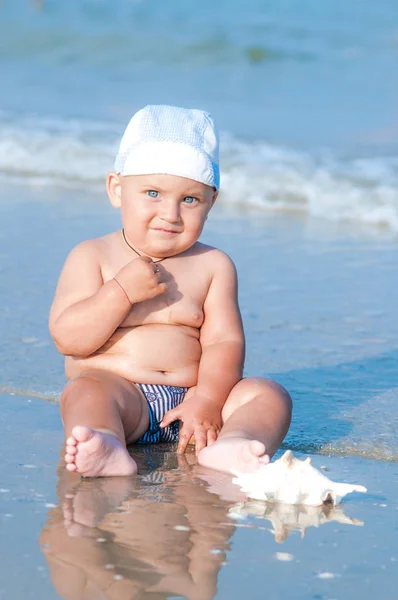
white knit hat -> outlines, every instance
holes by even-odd
[[[188,178],[219,189],[220,182],[219,167],[219,143],[218,134],[210,114],[201,110],[158,105],[144,107],[133,116],[125,130],[115,162],[115,171],[123,175],[170,174]]]

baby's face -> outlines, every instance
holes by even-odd
[[[120,177],[120,196],[123,225],[128,239],[138,250],[152,257],[161,257],[177,255],[188,249],[198,240],[209,212],[215,201],[217,194],[210,186],[179,176],[156,174],[158,175],[140,175]]]

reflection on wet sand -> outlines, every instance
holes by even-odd
[[[318,527],[329,522],[335,522],[360,526],[364,524],[363,521],[358,520],[345,515],[341,505],[335,506],[331,504],[326,504],[322,506],[309,506],[265,503],[258,501],[249,501],[238,503],[231,508],[229,513],[231,517],[237,519],[248,516],[253,516],[270,521],[272,525],[271,533],[274,535],[277,542],[284,542],[291,533],[300,531],[302,539],[308,527]]]
[[[234,524],[227,516],[232,503],[221,499],[207,490],[208,483],[195,477],[195,467],[189,464],[190,456],[178,457],[174,452],[165,452],[152,448],[135,453],[141,473],[148,473],[140,478],[108,478],[85,480],[67,472],[60,464],[58,487],[59,507],[49,510],[49,518],[42,531],[40,543],[47,560],[53,585],[60,596],[68,600],[82,600],[86,598],[116,599],[121,600],[139,598],[161,599],[176,596],[194,600],[211,600],[216,593],[218,573],[225,559],[229,544],[229,540],[235,529]]]
[[[164,445],[135,448],[134,457],[138,463],[140,477],[84,479],[65,470],[64,465],[60,463],[57,490],[60,505],[50,510],[40,537],[41,548],[45,555],[53,584],[59,596],[65,600],[106,599],[124,600],[143,599],[160,600],[176,596],[192,600],[211,600],[216,595],[218,575],[226,560],[226,554],[230,547],[230,539],[236,528],[243,527],[271,530],[278,542],[283,542],[293,530],[304,532],[306,528],[332,521],[359,525],[363,523],[345,516],[341,507],[307,507],[269,504],[247,500],[230,476],[198,467],[194,455],[176,456],[175,449]],[[271,522],[273,528],[261,526],[265,519]]]

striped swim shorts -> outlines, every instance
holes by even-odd
[[[175,421],[165,428],[160,428],[160,423],[167,412],[180,404],[183,400],[189,388],[164,385],[136,384],[143,393],[147,401],[149,413],[149,426],[146,432],[138,439],[136,443],[143,444],[148,444],[160,442],[174,442],[178,441],[179,425],[179,421]]]

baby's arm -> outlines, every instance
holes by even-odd
[[[142,257],[135,259],[123,267],[115,276],[119,284],[113,279],[104,283],[101,270],[101,260],[102,244],[101,240],[91,240],[80,244],[70,253],[66,261],[59,280],[49,319],[50,332],[59,351],[65,355],[84,357],[99,349],[112,335],[131,309],[132,304],[155,296],[164,292],[167,288],[166,284],[160,283],[149,258]]]
[[[195,394],[211,399],[213,404],[221,410],[231,390],[242,377],[244,363],[245,343],[242,322],[238,304],[237,291],[237,279],[235,267],[228,255],[219,252],[215,261],[213,278],[204,305],[204,321],[200,331],[200,340],[202,351]]]
[[[241,380],[243,371],[245,347],[243,328],[237,298],[237,279],[235,267],[230,258],[218,250],[212,258],[213,276],[204,305],[204,321],[200,331],[200,340],[202,351],[198,375],[198,380],[194,396],[188,396],[180,406],[168,412],[162,423],[163,427],[179,418],[183,423],[180,433],[179,452],[184,452],[192,435],[194,434],[197,454],[204,447],[215,440],[221,427],[221,411],[232,388]]]

